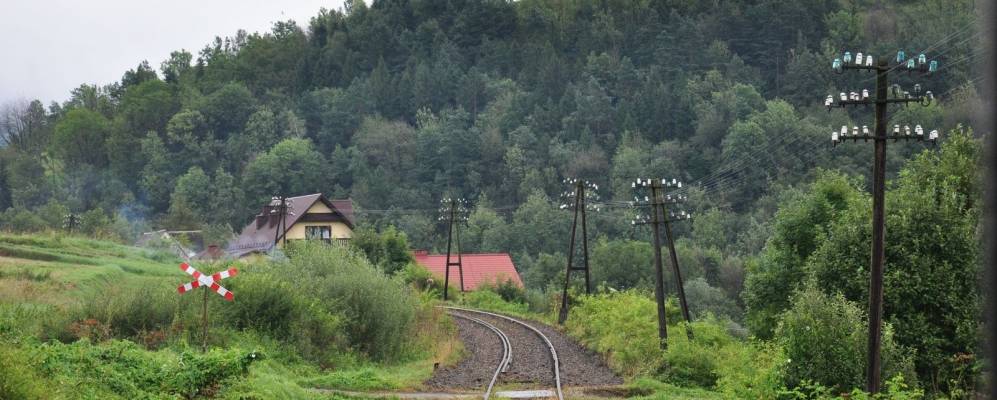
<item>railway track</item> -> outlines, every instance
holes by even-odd
[[[511,342],[505,333],[489,322],[462,314],[450,310],[449,314],[455,317],[464,319],[484,326],[496,334],[501,340],[503,347],[503,356],[496,369],[488,385],[484,397],[486,400],[490,398],[493,388],[501,373],[507,371],[512,357],[512,349]]]
[[[491,396],[493,387],[499,376],[503,371],[507,370],[512,361],[512,351],[511,342],[508,337],[501,329],[490,323],[479,318],[475,318],[463,314],[470,313],[488,316],[505,320],[524,327],[536,334],[546,345],[551,357],[553,364],[553,374],[557,398],[560,400],[564,399],[562,390],[559,361],[556,349],[548,337],[538,329],[522,321],[503,315],[484,311],[455,307],[445,306],[441,308],[448,309],[450,314],[484,326],[499,336],[503,344],[503,356],[489,384],[484,398],[487,400]]]

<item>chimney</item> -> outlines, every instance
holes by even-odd
[[[260,214],[255,217],[256,229],[260,229],[264,227],[268,221],[270,221],[272,213],[271,212],[272,208],[270,204],[266,204]]]

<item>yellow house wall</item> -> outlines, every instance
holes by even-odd
[[[309,209],[306,213],[332,213],[333,211],[323,203],[320,201],[316,201]]]
[[[300,223],[297,223],[291,226],[287,233],[287,239],[291,240],[298,239],[306,239],[306,227],[311,226],[331,226],[331,234],[333,239],[346,238],[352,238],[352,230],[345,224],[341,222],[304,222]]]
[[[331,234],[333,239],[352,238],[353,232],[345,223],[339,222],[299,222],[290,227],[286,235],[288,240],[301,239],[306,239],[306,227],[311,226],[330,226]],[[318,200],[305,212],[308,214],[329,214],[334,211]]]

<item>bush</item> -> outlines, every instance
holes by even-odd
[[[834,390],[819,384],[806,381],[798,388],[791,390],[783,390],[780,397],[797,400],[919,400],[924,398],[923,390],[916,388],[910,388],[904,381],[903,374],[898,374],[884,384],[883,391],[874,395],[857,388],[849,392],[836,395]]]
[[[279,277],[281,271],[273,271],[264,267],[259,270],[247,270],[229,284],[231,289],[239,295],[238,300],[221,308],[225,323],[238,329],[251,329],[275,339],[282,340],[294,346],[300,356],[308,360],[314,361],[324,367],[329,366],[335,354],[345,347],[345,333],[343,329],[343,318],[323,306],[318,300],[301,292]]]
[[[390,226],[382,232],[377,232],[372,229],[360,229],[356,231],[353,238],[350,242],[351,246],[358,248],[364,253],[369,261],[383,270],[386,274],[393,274],[402,269],[414,261],[409,250],[407,236],[393,226]]]
[[[669,326],[667,350],[661,349],[657,337],[656,304],[648,293],[634,291],[581,296],[577,305],[572,310],[566,324],[567,332],[587,347],[608,356],[609,365],[617,372],[629,378],[657,376],[672,384],[716,388],[730,398],[747,398],[768,399],[775,398],[782,384],[781,367],[785,359],[776,345],[739,340],[728,333],[728,322],[711,316],[689,324],[694,339],[688,339],[685,322]],[[671,299],[666,305],[668,321],[679,321],[681,314]]]
[[[485,290],[493,292],[499,295],[505,302],[526,303],[526,293],[523,288],[510,279],[503,280],[497,279],[495,282],[488,282],[479,286],[478,290]]]
[[[37,374],[34,366],[24,352],[8,344],[0,342],[0,399],[41,399],[46,398],[45,382]]]
[[[94,340],[103,340],[111,337],[140,339],[154,332],[164,333],[170,329],[179,310],[178,305],[183,301],[189,302],[188,297],[180,299],[172,287],[158,284],[151,284],[140,286],[124,286],[110,285],[99,294],[88,295],[80,307],[71,312],[74,323],[71,329],[77,337],[87,337]]]
[[[723,290],[709,285],[705,279],[701,277],[685,282],[684,287],[691,314],[694,319],[697,319],[708,314],[723,316],[735,319],[739,319],[742,314],[735,301],[728,297]]]
[[[465,293],[463,299],[463,303],[469,307],[515,315],[523,315],[528,312],[528,308],[527,304],[519,302],[510,302],[503,299],[501,295],[491,290],[478,290]]]
[[[428,269],[414,262],[406,265],[399,271],[395,275],[405,283],[413,287],[418,290],[436,293],[442,299],[442,294],[443,282],[435,277]]]
[[[206,353],[185,351],[178,353],[168,351],[150,352],[129,341],[111,341],[97,345],[84,340],[70,344],[55,343],[35,344],[30,351],[34,353],[32,369],[58,385],[46,387],[46,394],[51,397],[84,398],[165,398],[205,396],[210,398],[210,392],[222,381],[244,375],[249,365],[255,358],[255,354],[234,350],[212,350]]]
[[[777,398],[783,386],[783,378],[782,373],[786,360],[781,348],[772,342],[752,341],[741,344],[737,343],[722,348],[717,352],[717,356],[720,360],[717,364],[717,373],[718,377],[715,388],[727,398],[738,399],[773,399]]]
[[[346,248],[302,241],[287,248],[288,260],[275,262],[273,267],[280,270],[280,277],[287,280],[295,289],[314,297],[320,305],[330,312],[342,313],[349,344],[376,360],[394,360],[404,356],[418,306],[418,298],[401,280],[393,280],[371,264],[363,254]]]
[[[0,229],[13,232],[36,232],[44,230],[46,226],[45,220],[44,220],[34,213],[25,209],[10,208],[0,214]]]
[[[554,309],[552,306],[560,297],[558,294],[556,299],[553,294],[549,295],[541,290],[533,289],[527,289],[525,293],[525,300],[528,305],[529,310],[536,313],[545,314],[549,313]]]
[[[710,326],[698,322],[695,327],[684,323],[669,331],[668,346],[665,352],[667,382],[683,386],[713,387],[717,379],[718,358],[715,353],[718,345],[709,343],[710,339],[701,337],[706,333],[704,328],[722,331],[722,327]],[[694,337],[691,341],[687,334],[687,328],[694,328]]]
[[[85,212],[80,216],[80,232],[93,237],[104,238],[111,236],[110,229],[112,221],[103,210],[97,209],[92,209]]]
[[[609,366],[626,377],[633,377],[652,374],[662,369],[665,364],[665,355],[660,347],[658,339],[655,302],[647,294],[637,291],[626,291],[608,294],[587,296],[579,296],[577,304],[571,309],[566,325],[567,332],[587,347],[608,356]]]
[[[783,348],[789,360],[785,368],[785,384],[792,389],[807,381],[841,391],[864,385],[864,370],[867,348],[867,323],[859,308],[839,295],[830,297],[810,283],[794,295],[791,308],[782,314],[774,338]],[[911,356],[893,342],[892,328],[886,323],[883,332],[882,342],[884,378],[890,378],[900,373],[913,379],[914,375]]]

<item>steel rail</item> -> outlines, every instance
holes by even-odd
[[[492,324],[480,319],[453,312],[447,312],[452,316],[465,319],[472,322],[482,325],[494,332],[501,340],[503,347],[503,357],[495,371],[484,396],[485,400],[490,398],[493,388],[501,372],[507,371],[512,357],[512,350],[511,343],[506,334]]]
[[[525,327],[529,329],[539,336],[547,345],[553,361],[553,369],[555,380],[557,396],[559,400],[564,400],[559,369],[559,361],[556,350],[549,338],[536,328],[526,323],[504,315],[483,311],[457,307],[443,306],[443,308],[460,311],[469,312],[487,315],[507,320]]]
[[[468,316],[462,314],[450,313],[451,315],[469,320],[486,326],[498,335],[503,342],[504,352],[503,358],[501,362],[501,372],[507,372],[512,360],[512,348],[511,341],[505,333],[490,323],[480,319]]]

